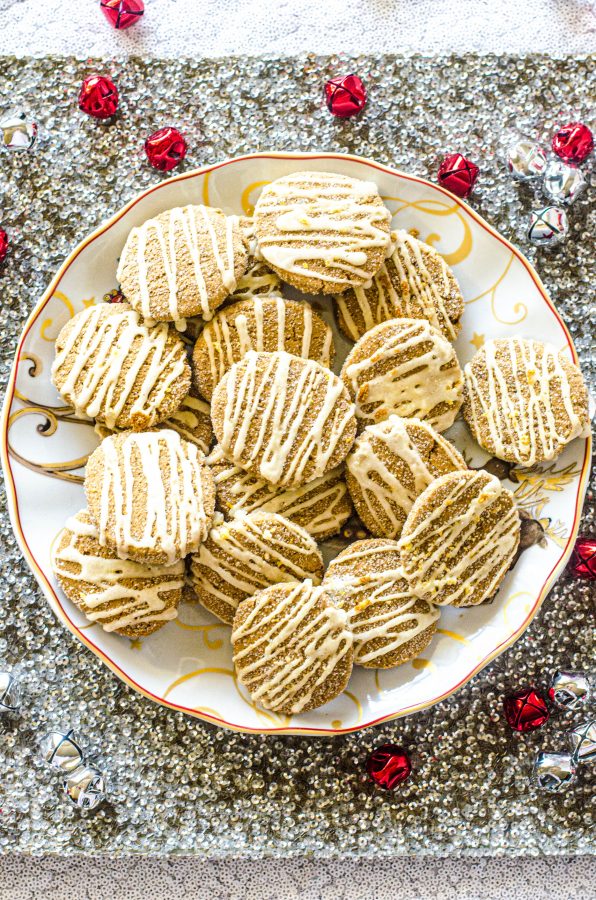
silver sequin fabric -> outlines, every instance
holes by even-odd
[[[563,574],[523,639],[447,701],[423,713],[363,732],[331,739],[235,735],[152,704],[124,685],[56,621],[21,557],[3,504],[0,522],[0,665],[20,676],[26,696],[20,717],[0,719],[0,850],[42,853],[173,854],[218,858],[240,856],[384,857],[425,855],[584,854],[590,850],[592,776],[587,766],[567,794],[540,794],[529,782],[532,760],[539,749],[565,750],[565,731],[583,715],[556,711],[544,729],[525,736],[510,732],[501,715],[504,694],[532,683],[545,690],[555,668],[589,669],[595,654],[590,638],[593,586]],[[517,185],[507,172],[502,158],[512,136],[522,133],[545,141],[563,121],[587,119],[594,60],[498,56],[415,56],[261,58],[189,61],[146,60],[0,59],[0,108],[21,105],[37,119],[41,135],[33,153],[0,157],[0,223],[11,233],[11,254],[1,270],[0,328],[3,384],[8,376],[15,343],[30,310],[58,266],[78,241],[140,190],[164,177],[148,167],[141,151],[144,136],[168,123],[185,130],[190,146],[184,169],[252,151],[295,149],[352,152],[434,180],[441,153],[461,149],[482,170],[470,204],[532,260],[571,332],[593,392],[596,362],[591,356],[590,290],[595,263],[589,189],[571,207],[568,239],[550,254],[531,245],[525,236],[530,209],[545,205],[539,184]],[[91,814],[71,808],[37,755],[35,742],[46,730],[75,727],[84,735],[85,749],[109,774],[109,800]],[[414,776],[393,794],[368,784],[363,769],[369,750],[385,740],[404,745],[412,755]],[[322,83],[330,74],[359,72],[369,88],[369,104],[361,117],[347,121],[334,120],[321,104]],[[122,98],[114,122],[101,124],[80,114],[75,103],[82,78],[97,69],[115,76]],[[595,534],[593,484],[585,506],[582,533]]]

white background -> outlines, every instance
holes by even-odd
[[[139,25],[123,33],[112,31],[99,11],[99,0],[0,0],[0,54],[44,56],[51,53],[111,57],[126,54],[160,56],[215,56],[229,54],[361,53],[374,52],[545,52],[553,54],[593,53],[596,45],[596,4],[590,0],[251,0],[146,0],[146,15]],[[396,900],[431,898],[435,900],[482,900],[557,898],[563,900],[594,897],[595,865],[588,860],[408,860],[375,862],[243,861],[142,860],[111,862],[105,858],[77,863],[70,860],[13,858],[0,859],[0,900],[36,898],[135,900],[175,900],[192,897],[198,900],[293,900],[297,898]]]

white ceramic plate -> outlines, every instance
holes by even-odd
[[[33,311],[20,340],[7,394],[2,425],[2,457],[7,477],[10,511],[17,539],[51,607],[69,630],[127,683],[153,700],[221,725],[242,731],[330,734],[362,728],[423,709],[449,696],[518,638],[531,621],[568,558],[576,534],[588,474],[589,441],[575,440],[554,463],[511,472],[507,486],[514,490],[519,504],[545,527],[546,540],[524,552],[491,604],[467,610],[443,608],[438,632],[422,658],[395,669],[376,672],[356,668],[345,693],[322,709],[289,718],[257,708],[234,678],[228,628],[194,605],[182,605],[179,618],[143,641],[129,641],[89,624],[58,587],[50,566],[50,545],[68,517],[85,505],[81,477],[86,456],[98,443],[91,426],[70,416],[49,380],[55,337],[68,318],[115,287],[117,259],[130,228],[172,206],[201,202],[223,208],[227,213],[249,214],[263,183],[300,169],[329,170],[376,182],[394,216],[393,227],[417,228],[421,238],[437,248],[456,272],[466,301],[463,328],[455,347],[463,366],[486,338],[518,335],[549,341],[576,359],[570,336],[529,262],[471,209],[440,187],[363,159],[335,154],[279,153],[247,156],[174,177],[144,192],[82,242],[68,258]],[[475,465],[487,460],[459,421],[449,435]]]

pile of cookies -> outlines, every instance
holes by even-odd
[[[552,458],[588,427],[587,394],[579,370],[554,348],[522,338],[488,341],[462,372],[453,345],[465,305],[456,278],[435,250],[405,231],[390,231],[391,217],[374,184],[325,172],[298,172],[269,183],[262,192],[251,220],[199,205],[169,210],[131,230],[116,273],[127,302],[92,306],[79,313],[59,332],[52,375],[55,386],[78,414],[94,418],[101,443],[88,459],[85,486],[88,507],[69,520],[54,544],[53,566],[62,589],[91,621],[127,637],[146,636],[175,617],[182,598],[200,603],[230,628],[237,678],[262,706],[289,715],[319,707],[344,690],[354,665],[384,669],[414,659],[433,638],[442,605],[474,606],[493,597],[519,548],[520,521],[513,496],[493,474],[468,468],[462,455],[443,435],[461,411],[476,440],[490,455],[525,466]],[[339,328],[354,344],[337,376],[332,370],[335,350],[332,330],[306,297],[331,294]],[[325,569],[319,543],[340,532],[355,510],[370,537],[350,543]],[[307,296],[291,300],[281,295],[282,282]]]

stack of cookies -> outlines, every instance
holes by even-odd
[[[408,232],[390,230],[391,217],[374,184],[326,172],[296,172],[265,186],[250,220],[198,205],[169,210],[131,230],[117,272],[126,303],[93,306],[76,315],[59,333],[52,375],[56,387],[77,413],[94,419],[101,443],[88,460],[85,485],[87,507],[68,521],[53,547],[54,572],[66,594],[91,621],[127,637],[146,636],[175,617],[184,592],[229,626],[237,677],[257,703],[288,716],[323,705],[345,689],[353,667],[388,668],[413,660],[433,639],[442,606],[471,607],[493,598],[519,547],[520,520],[512,494],[489,472],[471,469],[444,434],[461,411],[475,439],[490,455],[525,466],[553,458],[588,426],[587,393],[579,370],[554,348],[522,338],[488,341],[462,372],[452,343],[459,332],[464,303],[457,280],[440,255]],[[335,350],[332,330],[308,298],[334,304],[339,328],[354,344],[337,376],[333,371]],[[325,568],[319,543],[339,533],[356,513],[367,537],[347,545]],[[301,299],[286,299],[284,284],[302,293]]]

